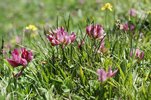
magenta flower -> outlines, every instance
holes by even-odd
[[[135,9],[133,8],[129,10],[129,15],[133,17],[137,16],[135,15],[137,14]]]
[[[102,82],[106,81],[107,79],[112,77],[115,76],[116,72],[117,74],[118,69],[113,72],[112,71],[110,66],[107,73],[104,69],[98,69],[97,71],[99,78],[98,80]]]
[[[136,27],[132,24],[125,23],[120,25],[120,29],[126,31],[133,31],[135,28]]]
[[[128,31],[129,29],[129,27],[127,23],[126,23],[122,25],[123,27],[123,29],[124,31]]]
[[[140,59],[143,59],[144,57],[144,52],[138,49],[136,49],[136,57]]]
[[[67,35],[69,34],[63,29],[65,28],[61,27],[55,30],[56,31],[50,32],[50,33],[47,37],[49,41],[50,41],[52,46],[61,45],[64,47],[64,46],[69,44],[75,41],[76,37],[75,33],[73,32],[72,31],[71,35]]]
[[[142,60],[144,57],[144,52],[139,49],[136,49],[135,54],[135,58],[139,58],[137,59]],[[130,52],[130,56],[132,56],[134,51],[134,50]]]
[[[131,24],[129,29],[131,30],[129,31],[133,31],[135,28],[136,27],[132,24]]]
[[[86,27],[86,33],[87,33],[89,37],[97,39],[102,39],[104,36],[105,35],[103,27],[100,25],[94,25],[92,24]]]
[[[21,65],[24,67],[26,67],[29,62],[33,59],[33,56],[31,51],[28,51],[24,48],[21,49],[21,55],[20,52],[16,49],[13,50],[11,56],[12,54],[12,58],[8,58],[7,60],[10,64],[11,66],[16,67],[20,66]]]
[[[33,55],[31,51],[28,51],[24,48],[21,49],[22,52],[21,57],[27,60],[27,62],[29,62],[33,59]]]

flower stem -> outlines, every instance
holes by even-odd
[[[64,65],[65,61],[65,56],[64,47],[63,46],[61,47],[62,51],[62,62]]]

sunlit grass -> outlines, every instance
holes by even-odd
[[[77,1],[73,0],[44,0],[46,1],[38,0],[22,0],[13,2],[9,0],[5,0],[0,3],[1,12],[0,19],[0,52],[0,77],[0,100],[6,99],[15,100],[29,99],[48,100],[83,100],[81,99],[90,100],[122,99],[127,100],[147,100],[151,99],[151,39],[150,41],[151,35],[151,14],[147,13],[151,9],[149,5],[151,1],[147,0],[143,0],[139,2],[136,0],[113,0],[111,3],[110,0],[103,1],[95,0],[97,1],[81,0]],[[21,51],[18,60],[12,58],[11,52],[16,48],[25,48],[33,53],[33,59],[29,62],[26,52],[24,52],[22,57],[22,53]],[[104,4],[109,2],[112,6],[112,11],[105,10],[101,10]],[[131,8],[136,9],[136,16],[129,15],[129,11]],[[57,32],[57,28],[60,32],[59,27],[64,27],[63,35]],[[8,58],[12,59],[18,64],[14,66],[12,63],[8,62]],[[29,64],[25,64],[19,60],[23,58]],[[22,70],[24,71],[18,76],[13,76]],[[74,32],[74,34],[70,33]]]

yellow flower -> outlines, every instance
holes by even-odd
[[[108,10],[112,11],[112,5],[110,3],[106,3],[101,9],[102,10],[104,10],[108,9]]]
[[[28,26],[24,29],[35,31],[37,30],[37,27],[34,25],[30,25]]]

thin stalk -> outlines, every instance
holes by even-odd
[[[96,49],[97,48],[96,43],[96,39],[93,39],[92,52],[92,60],[95,59],[95,48],[93,52],[93,45]]]
[[[111,84],[109,87],[109,99],[111,99],[111,97],[112,91],[111,93],[112,89]]]
[[[72,62],[73,60],[72,52],[73,50],[73,46],[71,44],[70,53],[70,58]]]
[[[62,52],[62,62],[64,65],[65,61],[65,55],[64,48],[65,47],[61,46]]]

